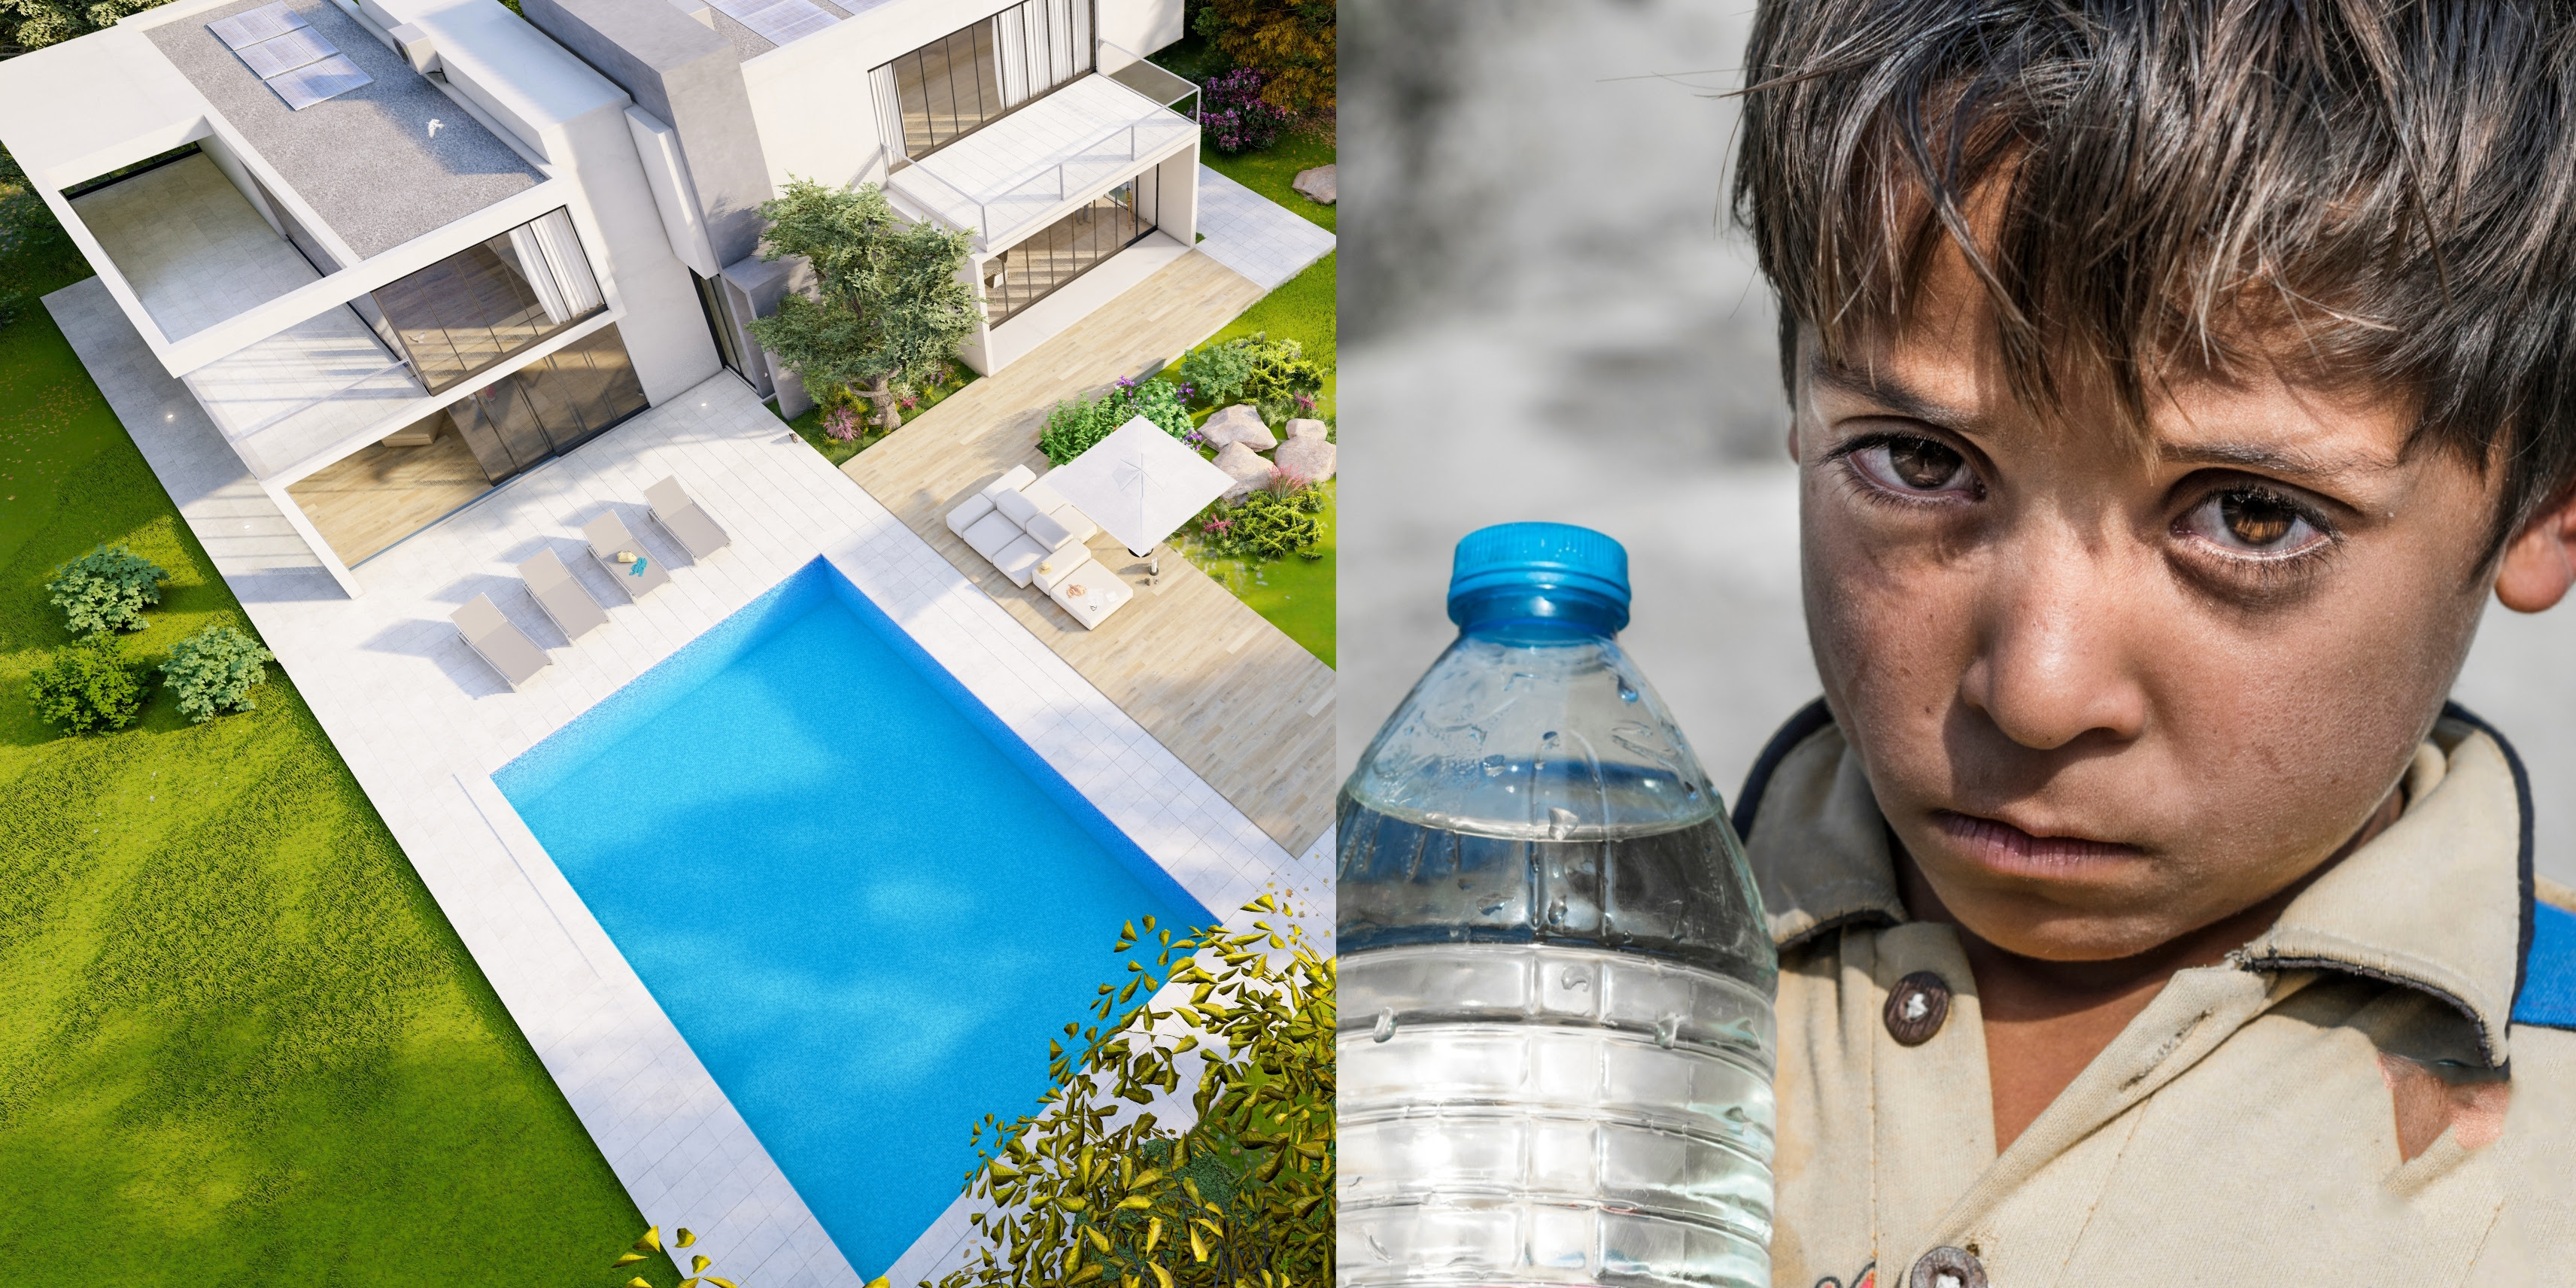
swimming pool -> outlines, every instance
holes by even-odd
[[[493,778],[855,1268],[871,1276],[885,1269],[953,1200],[974,1157],[967,1132],[987,1112],[1017,1117],[1047,1088],[1047,1041],[1125,970],[1109,949],[1122,923],[1149,914],[1179,926],[1210,922],[1207,912],[825,560],[818,559],[502,769]]]

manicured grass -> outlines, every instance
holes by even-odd
[[[1323,534],[1323,557],[1312,561],[1297,557],[1266,561],[1214,556],[1186,537],[1179,546],[1184,555],[1328,665],[1335,665],[1336,501],[1319,516]],[[1325,375],[1314,415],[1332,425],[1336,422],[1337,360],[1336,256],[1330,254],[1268,294],[1210,339],[1210,344],[1255,332],[1298,340],[1305,355],[1320,363]],[[1202,424],[1215,408],[1193,414]]]
[[[545,1288],[679,1277],[655,1261],[612,1276],[605,1268],[643,1226],[637,1212],[287,678],[273,668],[253,711],[190,726],[157,688],[139,726],[99,737],[58,737],[29,714],[25,677],[69,636],[40,588],[53,567],[101,542],[127,544],[174,573],[149,629],[120,641],[128,658],[153,661],[205,624],[249,622],[34,295],[64,284],[60,275],[21,275],[31,292],[26,313],[0,332],[0,657],[0,1001],[0,1256],[24,1273],[76,1284],[413,1284],[425,1276]]]
[[[1322,556],[1314,560],[1296,556],[1266,561],[1217,556],[1198,548],[1196,539],[1184,539],[1182,554],[1328,666],[1335,666],[1337,488],[1333,482],[1323,484],[1328,499],[1326,507],[1317,517],[1322,531]]]
[[[860,438],[847,441],[835,440],[825,433],[822,426],[823,410],[818,404],[786,423],[836,467],[845,463],[866,447],[883,441],[887,436],[876,432],[871,418]],[[952,378],[949,382],[925,391],[920,401],[912,409],[899,409],[898,416],[906,424],[980,377],[963,362],[952,363]],[[773,398],[765,404],[776,414],[779,407]]]

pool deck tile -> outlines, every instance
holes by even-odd
[[[342,596],[178,383],[163,373],[95,278],[46,297],[47,306],[595,1142],[649,1221],[693,1228],[722,1273],[769,1288],[856,1288],[872,1275],[848,1263],[488,775],[818,555],[832,562],[1209,909],[1240,925],[1239,904],[1266,887],[1329,911],[1329,843],[1292,856],[880,504],[785,430],[737,379],[720,375],[517,480],[360,567],[363,598]],[[512,569],[539,548],[554,547],[609,609],[610,624],[570,646],[536,610]],[[460,640],[447,614],[482,593],[550,653],[551,667],[513,693]],[[580,524],[612,508],[674,572],[671,585],[629,605],[581,554]],[[644,516],[643,486],[676,473],[734,540],[703,564],[685,559]],[[969,1231],[961,1199],[891,1269],[906,1286],[958,1263]]]

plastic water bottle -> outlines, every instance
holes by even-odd
[[[1462,632],[1375,736],[1338,800],[1339,1094],[1338,1282],[1346,1288],[1410,1285],[1768,1286],[1772,1196],[1775,956],[1755,888],[1717,793],[1646,680],[1615,642],[1630,602],[1624,548],[1597,531],[1557,524],[1509,524],[1473,532],[1458,545],[1447,610]]]

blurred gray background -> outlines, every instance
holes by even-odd
[[[1794,477],[1786,458],[1770,296],[1720,209],[1736,112],[1730,99],[1752,6],[1739,0],[1341,0],[1341,131],[1352,180],[1342,218],[1340,399],[1348,431],[1342,437],[1339,747],[1345,775],[1373,730],[1454,633],[1442,610],[1450,549],[1459,535],[1490,522],[1539,518],[1585,524],[1618,536],[1630,549],[1637,609],[1625,641],[1670,704],[1716,782],[1730,797],[1771,730],[1818,693],[1798,596]],[[2576,884],[2576,602],[2534,618],[2491,609],[2456,695],[2512,738],[2533,775],[2541,872]]]

